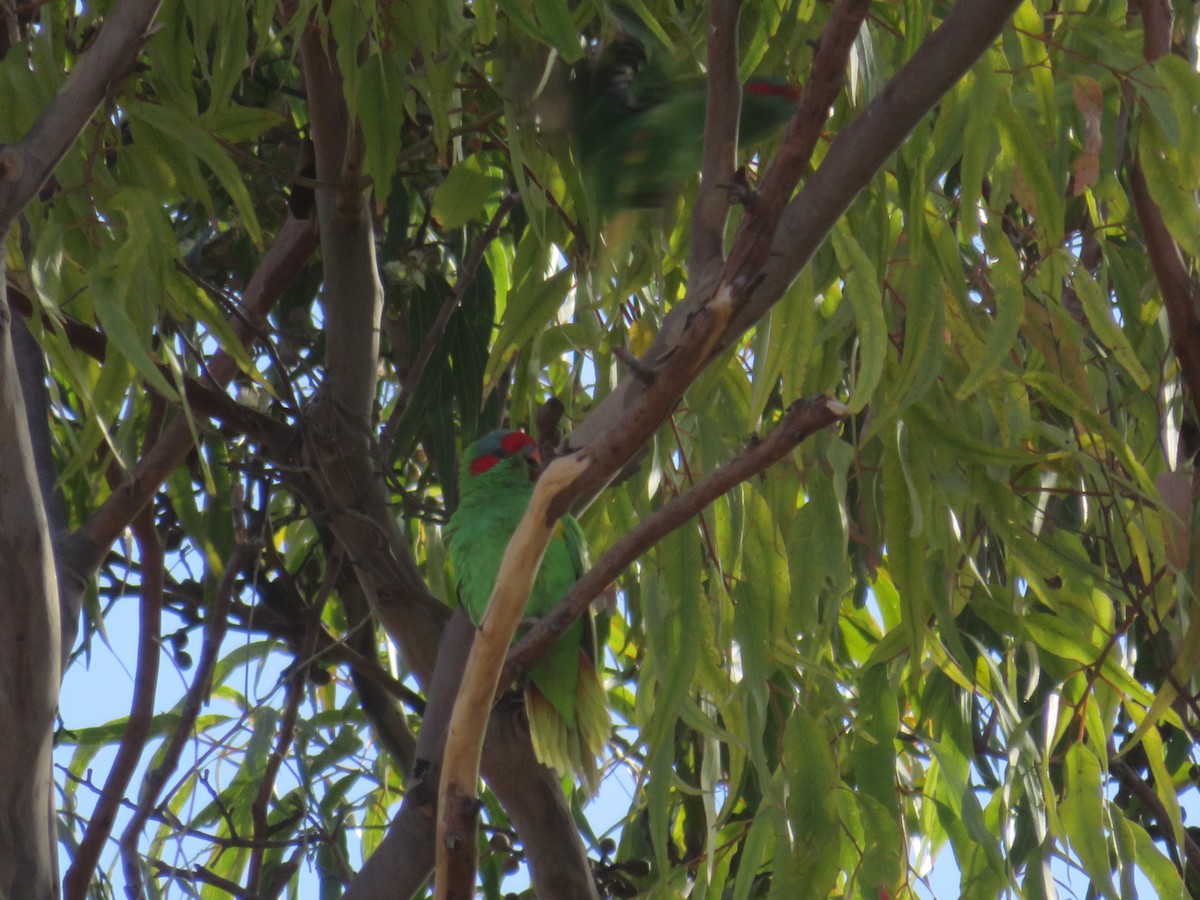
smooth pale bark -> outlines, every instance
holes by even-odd
[[[59,602],[49,527],[42,500],[13,350],[11,311],[0,279],[0,761],[0,898],[37,899],[58,896],[58,880],[51,764],[53,730],[61,677]]]
[[[54,720],[61,678],[62,628],[53,549],[14,352],[11,311],[7,297],[5,244],[9,230],[114,87],[132,71],[161,0],[125,0],[114,8],[89,50],[81,56],[64,85],[20,142],[0,149],[0,761],[0,898],[35,900],[59,896],[51,762]]]

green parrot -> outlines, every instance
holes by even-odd
[[[647,54],[645,38],[627,27],[593,63],[578,66],[572,74],[575,113],[574,151],[587,186],[590,201],[603,220],[624,209],[656,207],[667,202],[683,182],[697,173],[701,164],[707,88],[703,78],[668,76],[659,61],[660,53]],[[793,114],[801,91],[797,86],[776,80],[752,79],[744,85],[739,127],[739,142],[742,147],[758,143],[779,132]]]
[[[580,162],[589,181],[593,199],[601,213],[607,216],[621,209],[662,206],[678,189],[681,184],[699,171],[702,157],[702,138],[706,101],[705,85],[688,84],[649,108],[618,116],[601,138],[597,121],[590,124],[596,140],[580,142]],[[782,129],[794,111],[800,90],[794,86],[763,80],[753,80],[744,85],[739,130],[740,145],[760,143]]]
[[[497,430],[486,434],[466,451],[460,474],[460,502],[444,530],[458,601],[478,627],[492,594],[505,549],[528,505],[541,461],[535,440],[521,431]],[[564,778],[575,776],[590,794],[600,781],[597,761],[609,737],[611,727],[604,689],[599,676],[595,623],[590,612],[567,629],[558,643],[551,647],[529,673],[524,692],[531,737],[537,758]],[[548,613],[588,567],[583,532],[573,516],[563,516],[547,549],[525,608],[526,618],[535,619]]]

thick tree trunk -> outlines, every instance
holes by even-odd
[[[60,627],[58,595],[49,528],[39,488],[22,393],[13,354],[11,311],[0,279],[0,761],[0,898],[37,900],[59,896],[51,765],[54,719],[60,684]]]

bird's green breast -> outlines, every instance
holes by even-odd
[[[478,625],[490,599],[507,545],[527,506],[532,493],[531,483],[512,479],[498,480],[479,481],[463,491],[460,504],[446,528],[447,548],[456,583],[458,599],[474,622]],[[579,526],[573,520],[568,523],[560,522],[548,547],[526,607],[526,615],[539,616],[552,609],[573,584],[582,570],[582,549],[579,545]]]

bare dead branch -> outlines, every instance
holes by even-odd
[[[473,897],[474,891],[476,856],[475,824],[480,804],[476,788],[485,733],[503,661],[522,616],[536,574],[554,530],[548,507],[558,491],[588,466],[585,455],[559,457],[541,474],[526,510],[504,554],[493,592],[476,634],[451,717],[439,789],[436,897],[442,900]]]

